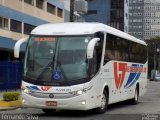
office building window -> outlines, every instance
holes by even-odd
[[[57,16],[59,17],[63,17],[63,10],[59,8],[57,10]]]
[[[0,19],[0,28],[2,28],[3,23],[2,22],[3,18],[1,16]]]
[[[34,0],[24,0],[25,3],[32,5],[34,5]]]
[[[3,27],[4,29],[8,29],[8,19],[4,18],[3,20],[3,24],[4,26]]]
[[[35,28],[35,26],[28,24],[24,23],[24,34],[25,34],[29,35],[31,31]]]
[[[97,14],[97,10],[88,10],[88,13],[86,14]]]
[[[44,1],[45,0],[36,0],[36,7],[42,9],[43,9]]]
[[[21,26],[21,22],[14,20],[11,19],[10,26],[10,30],[12,31],[21,33],[22,29]]]
[[[48,12],[52,14],[56,14],[56,6],[52,5],[48,3],[47,4],[47,12]]]
[[[8,19],[6,18],[0,17],[0,28],[8,30]]]

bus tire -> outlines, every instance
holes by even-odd
[[[41,110],[47,114],[51,114],[49,115],[53,114],[55,114],[53,113],[57,110],[55,109],[43,109]]]
[[[101,106],[97,108],[96,109],[96,113],[101,114],[105,113],[107,109],[108,105],[108,99],[109,99],[108,94],[105,89],[103,92],[103,94],[101,100]]]
[[[138,103],[139,97],[139,92],[138,85],[135,90],[135,94],[133,99],[131,99],[131,103],[132,105],[136,105]]]

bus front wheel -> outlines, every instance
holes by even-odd
[[[96,107],[96,112],[99,114],[105,113],[107,109],[108,103],[108,93],[104,90],[102,95],[101,102],[101,106],[97,108]]]

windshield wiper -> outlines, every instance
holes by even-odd
[[[36,79],[37,82],[47,70],[49,67],[50,69],[51,64],[52,66],[53,61],[52,61],[48,63],[41,72]]]
[[[48,63],[41,72],[36,79],[37,82],[48,69],[49,67],[50,69],[50,67],[53,63],[53,61],[52,61]],[[62,73],[64,80],[64,82],[65,80],[68,85],[70,83],[67,82],[68,80],[62,67],[61,63],[58,61],[57,62],[57,67],[59,67],[59,68]],[[58,71],[56,69],[52,71]]]

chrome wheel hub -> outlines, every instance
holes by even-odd
[[[106,98],[104,94],[103,95],[101,101],[101,109],[104,109],[106,105]]]

